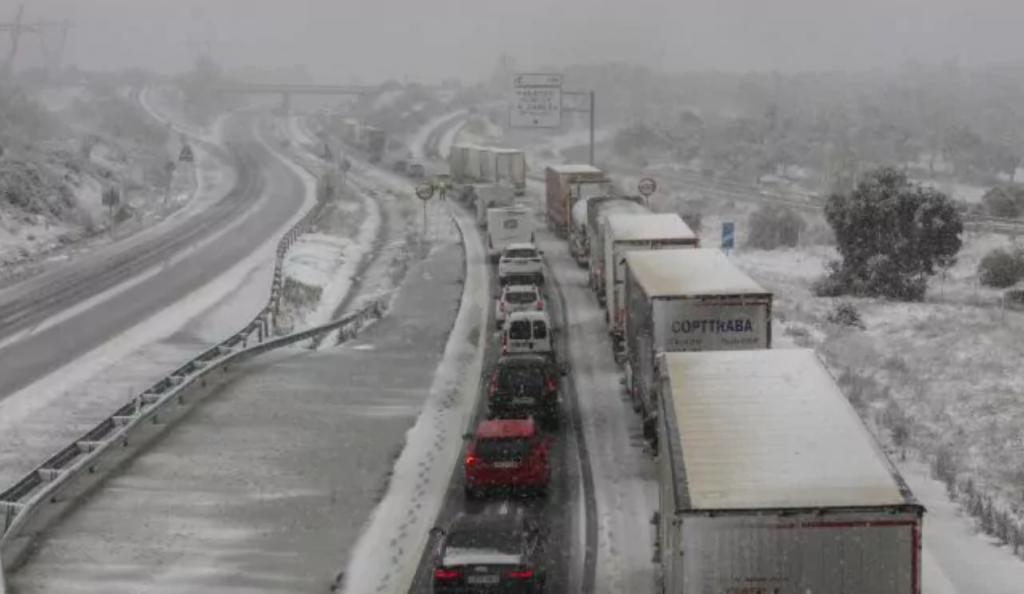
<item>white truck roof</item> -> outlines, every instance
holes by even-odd
[[[769,294],[766,290],[734,265],[718,248],[685,248],[627,252],[625,256],[627,267],[649,297],[669,297],[679,295],[742,295]]]
[[[583,173],[595,173],[602,174],[601,170],[593,166],[585,164],[561,164],[559,165],[552,165],[548,167],[558,173],[564,174]]]
[[[642,214],[613,214],[606,219],[611,235],[615,240],[636,241],[653,241],[663,239],[676,239],[697,241],[698,237],[686,224],[677,213],[644,213]]]
[[[675,407],[669,436],[680,448],[669,448],[675,458],[681,450],[683,485],[677,484],[677,492],[688,493],[688,510],[739,509],[776,509],[899,505],[915,502],[907,487],[813,350],[807,349],[689,352],[663,354],[662,374],[667,374],[672,389],[662,391],[666,407]]]

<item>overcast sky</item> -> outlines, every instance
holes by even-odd
[[[25,3],[27,23],[42,18],[67,18],[74,21],[65,61],[85,69],[142,66],[168,71],[182,71],[190,61],[189,39],[213,39],[214,56],[228,65],[262,65],[280,67],[303,63],[319,80],[345,82],[355,75],[370,83],[407,75],[414,80],[433,81],[445,76],[479,77],[491,71],[501,50],[511,53],[523,69],[549,64],[619,59],[675,71],[698,69],[765,70],[877,68],[913,60],[936,62],[955,57],[965,64],[1024,58],[1024,37],[1017,31],[1024,19],[1023,0],[323,0],[0,0],[0,20],[12,21],[18,2]],[[27,38],[22,65],[38,60],[38,42]]]

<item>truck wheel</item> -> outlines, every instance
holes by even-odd
[[[645,439],[652,443],[652,445],[656,447],[656,441],[657,437],[655,419],[649,415],[645,411],[643,423],[643,435]]]

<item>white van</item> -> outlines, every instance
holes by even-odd
[[[502,333],[502,354],[521,354],[525,353],[545,355],[556,359],[554,329],[551,324],[550,317],[546,311],[520,311],[509,314]]]
[[[533,243],[535,235],[535,220],[532,209],[523,207],[514,206],[501,208],[489,208],[487,212],[487,242],[488,252],[492,260],[497,259],[505,248],[514,244]]]

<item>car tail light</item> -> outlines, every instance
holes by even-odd
[[[500,301],[500,310],[501,312],[505,312],[506,310],[506,305],[504,301]]]
[[[526,568],[527,569],[514,570],[510,570],[506,573],[507,577],[524,579],[533,577],[533,573],[532,569]]]
[[[493,396],[496,393],[497,389],[497,385],[496,378],[492,378],[489,385],[489,394]]]
[[[472,466],[476,459],[474,455],[470,454],[467,454],[464,459],[464,463],[466,467]]]
[[[536,310],[538,311],[542,311],[543,309],[543,300],[539,298],[536,302]]]
[[[437,579],[448,580],[457,578],[459,575],[459,571],[455,569],[437,568],[434,572],[434,578]]]
[[[555,380],[553,379],[547,379],[545,382],[545,389],[549,391],[553,391],[557,390],[557,384]]]

